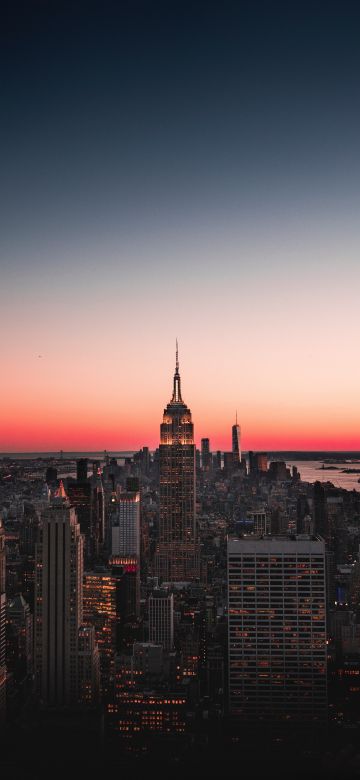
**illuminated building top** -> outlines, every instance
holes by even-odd
[[[164,411],[160,434],[160,443],[165,445],[182,444],[190,445],[194,443],[193,432],[193,427],[190,409],[187,407],[182,398],[181,391],[181,382],[179,370],[178,345],[176,340],[176,362],[173,383],[173,393],[170,401]]]

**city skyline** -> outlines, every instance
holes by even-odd
[[[201,406],[202,391],[196,392],[197,387],[189,376],[190,382],[185,378],[188,393],[198,399],[192,405],[196,421],[195,432],[195,442],[199,448],[202,437],[210,438],[210,449],[226,451],[232,449],[232,432],[236,418],[241,425],[241,447],[244,452],[251,450],[290,451],[358,451],[360,447],[360,436],[355,425],[355,433],[349,420],[348,425],[349,434],[345,434],[344,418],[340,415],[334,417],[332,431],[328,433],[323,433],[313,424],[310,435],[304,432],[304,422],[302,416],[299,421],[292,418],[294,407],[289,401],[288,408],[282,409],[282,418],[276,406],[272,409],[268,400],[258,409],[250,407],[248,400],[242,413],[234,412],[233,416],[225,399],[219,400],[209,412],[218,410],[226,404],[227,418],[213,419],[207,424]],[[84,414],[91,414],[91,409],[73,409],[70,401],[66,419],[52,423],[51,418],[44,409],[38,409],[39,417],[33,417],[24,427],[19,419],[14,426],[14,418],[3,422],[0,438],[0,453],[43,452],[62,451],[67,452],[134,451],[146,445],[155,450],[159,443],[155,413],[162,404],[148,391],[152,389],[147,385],[150,409],[143,407],[143,419],[147,421],[147,425],[136,427],[132,419],[123,424],[111,426],[107,421],[102,425],[104,418],[103,410],[98,410],[99,421],[93,418],[90,424],[84,418]],[[78,421],[73,428],[71,424],[72,412]],[[110,410],[110,415],[114,420],[117,415]],[[181,361],[186,364],[186,354]],[[64,403],[71,400],[64,398]]]
[[[0,305],[7,332],[1,346],[2,402],[0,409],[0,451],[131,449],[157,446],[157,417],[177,334],[187,395],[192,399],[196,440],[209,436],[213,449],[230,449],[228,434],[238,408],[244,449],[360,449],[360,371],[355,352],[358,331],[360,163],[359,146],[359,15],[357,3],[240,3],[154,4],[139,2],[77,4],[70,13],[65,3],[55,9],[25,3],[22,13],[10,8],[3,24],[4,121],[1,130],[2,199],[0,253],[1,282]],[[169,328],[170,310],[178,315]]]

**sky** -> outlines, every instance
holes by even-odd
[[[212,449],[231,449],[231,427],[237,410],[244,449],[360,449],[360,363],[359,358],[360,222],[360,10],[358,2],[267,2],[123,0],[119,1],[5,2],[0,28],[1,102],[0,145],[0,306],[2,329],[0,344],[0,452],[156,448],[162,413],[171,396],[177,337],[183,397],[193,413],[196,441],[209,436]]]

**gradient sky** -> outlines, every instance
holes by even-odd
[[[179,339],[183,396],[193,412],[196,440],[209,435],[212,448],[228,449],[237,408],[244,449],[360,449],[360,141],[360,11],[359,2],[193,2],[125,2],[31,2],[6,4],[0,27],[2,89],[0,135],[1,176],[0,233],[0,307],[2,326],[0,349],[0,451],[120,449],[157,446],[162,412],[170,397],[175,358],[175,337]]]

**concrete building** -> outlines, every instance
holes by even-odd
[[[304,536],[230,539],[228,543],[228,629],[229,651],[229,706],[231,715],[247,721],[300,721],[305,722],[325,719],[327,709],[326,648],[325,548],[323,539]]]
[[[140,561],[140,492],[135,492],[126,491],[118,493],[116,510],[111,531],[112,535],[111,540],[111,552],[112,556],[136,556]]]
[[[0,723],[5,720],[6,710],[6,598],[5,587],[6,569],[5,546],[5,531],[2,519],[0,515]]]
[[[61,706],[78,701],[78,644],[79,628],[82,623],[83,581],[83,540],[75,511],[66,499],[57,498],[52,505],[42,513],[39,531],[39,539],[36,545],[35,616],[35,670],[37,687],[41,703],[46,706]]]
[[[201,438],[201,466],[204,471],[209,471],[211,464],[211,459],[210,442],[209,438]]]
[[[149,599],[149,642],[159,645],[162,645],[165,650],[172,650],[174,641],[174,611],[173,594],[160,589],[153,592]]]

